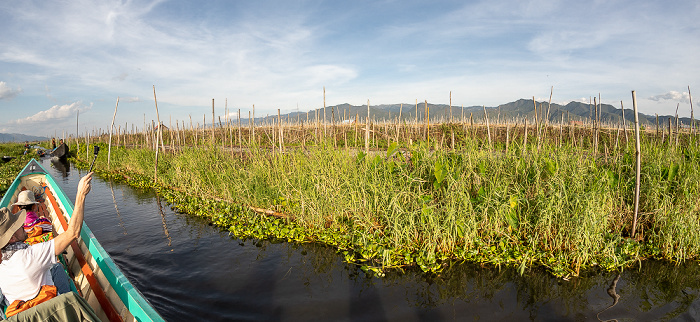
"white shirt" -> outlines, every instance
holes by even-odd
[[[9,260],[2,261],[0,264],[0,288],[7,301],[8,304],[16,300],[28,300],[36,297],[42,285],[54,285],[50,270],[51,266],[57,262],[55,254],[54,241],[49,239],[49,241],[29,246],[28,248],[15,252]]]

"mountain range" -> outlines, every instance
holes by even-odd
[[[46,137],[37,136],[33,136],[21,134],[13,133],[6,134],[4,133],[0,133],[0,143],[13,142],[24,142],[29,141],[27,142],[46,141],[50,139]]]
[[[471,106],[467,107],[451,106],[452,121],[457,122],[464,121],[469,122],[470,114],[476,123],[484,120],[484,108],[491,122],[495,122],[499,119],[512,121],[526,118],[530,121],[534,120],[535,114],[535,105],[532,99],[522,99],[494,107]],[[572,101],[565,105],[536,101],[538,118],[543,119],[549,110],[549,121],[555,123],[563,121],[589,122],[595,115],[593,104]],[[420,102],[416,104],[396,104],[370,105],[369,112],[372,119],[376,121],[389,120],[395,121],[401,114],[401,120],[407,122],[416,121],[416,113],[420,123],[425,117],[425,102]],[[367,115],[367,105],[361,106],[351,105],[347,103],[326,107],[325,118],[328,122],[332,122],[332,117],[338,122],[345,120],[354,120],[356,116],[363,120]],[[622,109],[608,104],[600,104],[600,121],[605,124],[616,124],[622,121]],[[450,120],[450,106],[446,104],[436,104],[428,103],[430,122]],[[323,107],[309,112],[292,112],[280,116],[286,119],[299,119],[305,122],[308,116],[308,122],[315,122],[318,112],[318,120],[324,120],[324,115]],[[652,125],[656,123],[658,116],[639,113],[640,125]],[[631,107],[624,107],[624,116],[626,124],[632,124],[634,120],[634,113]],[[267,123],[277,119],[278,115],[271,115],[264,117],[255,117],[256,124]],[[661,126],[667,125],[670,118],[675,125],[675,117],[668,115],[660,116],[658,121]],[[680,118],[681,124],[690,125],[689,117]]]

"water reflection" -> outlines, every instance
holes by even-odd
[[[60,173],[62,178],[67,178],[70,174],[70,163],[67,159],[51,158],[51,163],[54,168]]]
[[[617,282],[618,282],[621,275],[619,274],[618,274],[610,285],[607,290],[608,295],[613,299],[613,303],[598,313],[596,316],[599,321],[603,322],[604,321],[600,319],[600,314],[615,306],[619,302],[620,296],[616,291],[617,286]],[[609,320],[605,320],[605,322],[617,322],[617,319],[611,319]]]
[[[114,205],[115,210],[119,221],[119,225],[122,229],[123,231],[123,235],[127,235],[128,233],[124,224],[124,222],[118,207],[118,203],[117,203],[115,195],[112,181],[109,181],[109,185]]]
[[[172,245],[172,240],[168,231],[166,219],[165,215],[163,211],[163,208],[160,197],[156,195],[157,202],[162,220],[162,224],[164,233],[168,240],[168,246],[171,247]]]

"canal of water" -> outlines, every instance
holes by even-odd
[[[368,276],[356,266],[346,264],[333,249],[316,245],[240,240],[198,218],[175,212],[153,193],[96,178],[86,203],[85,222],[127,277],[144,295],[167,321],[427,321],[460,320],[501,321],[508,320],[605,321],[698,320],[700,316],[700,267],[696,261],[679,265],[649,261],[618,274],[613,272],[593,272],[567,281],[555,278],[540,270],[527,271],[522,277],[513,270],[457,263],[438,276],[427,276],[416,271],[389,274],[383,278]],[[79,180],[86,172],[44,159],[43,165],[48,169],[73,201]]]

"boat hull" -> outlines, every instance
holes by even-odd
[[[139,291],[131,284],[97,240],[87,225],[83,223],[81,237],[66,250],[65,259],[65,265],[78,291],[103,321],[163,321],[162,317],[157,313]],[[64,232],[72,214],[74,206],[50,174],[35,160],[31,160],[14,181],[0,202],[0,207],[7,207],[17,200],[17,195],[24,190],[34,191],[36,195],[40,195],[39,215],[43,215],[51,221],[55,232],[60,233]],[[12,209],[13,213],[19,209]]]

